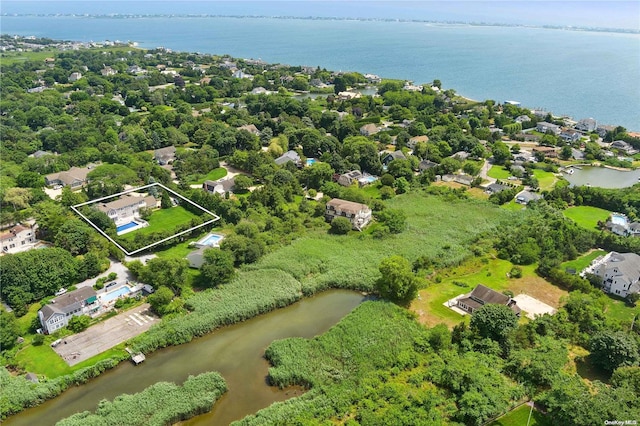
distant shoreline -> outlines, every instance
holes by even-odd
[[[419,19],[346,17],[318,17],[286,15],[240,15],[218,14],[132,14],[124,13],[102,14],[54,13],[43,14],[35,13],[1,13],[0,17],[40,17],[44,18],[69,17],[92,19],[125,19],[148,18],[223,18],[246,19],[272,19],[295,20],[338,21],[347,21],[405,23],[420,23],[441,26],[499,27],[512,28],[558,30],[582,32],[591,32],[625,34],[640,35],[640,29],[633,29],[598,27],[568,26],[554,25],[535,25],[513,24],[498,22],[452,21],[428,20]]]

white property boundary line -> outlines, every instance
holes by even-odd
[[[75,205],[71,206],[71,209],[88,223],[101,234],[128,256],[130,256],[158,245],[172,239],[215,222],[220,219],[220,217],[208,210],[160,183],[156,182],[128,190],[115,194]],[[78,210],[78,208],[108,199],[116,197],[133,192],[152,187],[154,186],[158,186],[214,217],[215,218],[199,225],[180,232],[174,235],[148,245],[130,252],[129,252],[108,235]]]

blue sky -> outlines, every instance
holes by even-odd
[[[333,1],[300,0],[292,1],[255,0],[247,1],[211,1],[149,0],[123,1],[86,0],[71,0],[65,1],[43,0],[37,1],[24,0],[20,1],[2,1],[2,13],[72,13],[107,14],[111,13],[156,14],[184,13],[203,14],[274,15],[332,17],[411,19],[539,25],[566,25],[611,28],[623,28],[640,30],[640,1],[552,1],[540,0],[518,1],[475,0],[459,1],[373,1],[367,0]]]

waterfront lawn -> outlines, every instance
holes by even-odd
[[[489,170],[487,173],[488,176],[495,179],[507,179],[511,174],[509,171],[505,170],[503,166],[495,165],[493,165]]]
[[[215,181],[221,179],[227,175],[227,170],[222,167],[218,167],[218,168],[211,170],[208,174],[204,175],[196,175],[190,176],[188,183],[191,184],[203,184],[205,180],[210,180]]]
[[[563,212],[565,216],[571,219],[579,225],[588,229],[596,229],[597,227],[598,221],[606,221],[611,212],[607,210],[596,207],[586,206],[576,206],[568,208]]]
[[[588,266],[589,266],[594,259],[607,253],[606,251],[602,250],[593,250],[588,253],[577,258],[573,260],[562,263],[561,266],[563,270],[570,269],[574,269],[578,273],[579,273]]]
[[[72,369],[50,346],[51,340],[47,338],[44,344],[40,346],[34,346],[30,344],[18,352],[16,359],[17,363],[26,371],[46,376],[50,379],[71,373]]]
[[[528,424],[530,426],[551,426],[552,424],[544,414],[535,409],[531,412],[531,406],[524,404],[494,421],[489,424],[489,426],[523,426]],[[531,417],[529,423],[526,422],[529,420],[530,411],[531,413]]]
[[[551,190],[554,186],[557,179],[554,173],[545,171],[540,169],[534,169],[533,172],[534,175],[537,179],[541,190]]]

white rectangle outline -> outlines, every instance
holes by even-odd
[[[149,184],[108,196],[71,206],[71,209],[94,228],[103,236],[106,238],[128,256],[133,255],[153,247],[172,239],[215,222],[220,219],[220,217],[171,189],[158,182]],[[215,218],[206,222],[205,222],[200,225],[193,227],[166,238],[130,252],[125,249],[90,220],[79,211],[78,208],[87,205],[133,192],[134,192],[154,186],[158,186],[207,213]]]

